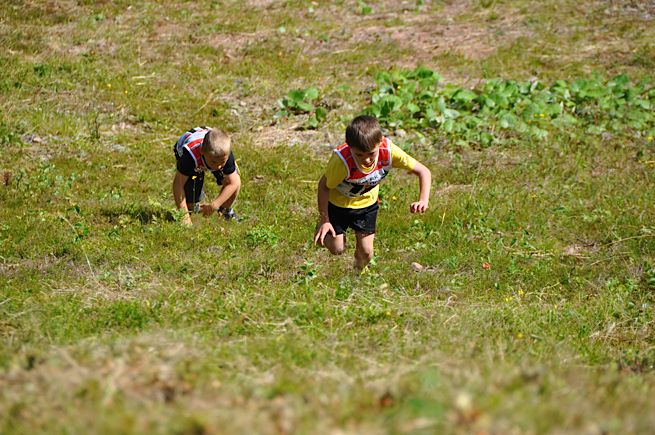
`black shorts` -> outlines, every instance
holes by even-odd
[[[370,206],[360,209],[344,208],[336,206],[328,202],[328,213],[329,219],[337,235],[342,234],[350,227],[357,232],[368,234],[374,234],[376,230],[376,226],[377,216],[380,204],[376,203]]]
[[[204,172],[201,172],[189,177],[184,187],[185,195],[187,204],[197,203],[201,201],[204,197],[204,192],[203,188],[204,182]],[[217,183],[219,186],[223,184],[223,173],[220,171],[212,171]]]

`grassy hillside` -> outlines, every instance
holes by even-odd
[[[655,8],[650,2],[574,0],[340,1],[86,1],[38,0],[0,3],[0,331],[0,433],[589,433],[650,433],[655,425],[655,188],[655,78]],[[429,212],[411,216],[408,206],[418,195],[416,178],[395,171],[383,184],[374,265],[363,277],[352,273],[352,233],[347,256],[333,257],[311,243],[316,220],[316,183],[334,146],[341,144],[348,120],[365,111],[379,115],[388,136],[430,168],[434,178]],[[244,184],[236,209],[245,219],[239,224],[194,216],[194,228],[182,228],[172,200],[173,144],[182,132],[199,124],[220,127],[230,132]],[[218,186],[207,182],[208,194],[216,195]]]

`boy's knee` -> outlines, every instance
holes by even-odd
[[[364,258],[369,260],[373,258],[374,252],[373,247],[365,247],[361,246],[357,248],[357,253],[360,258]]]
[[[328,248],[330,252],[334,255],[340,255],[344,253],[345,251],[345,246],[340,246],[342,247],[336,246],[329,246]]]

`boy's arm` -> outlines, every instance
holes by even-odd
[[[429,203],[431,180],[431,171],[425,166],[417,161],[411,172],[419,177],[419,201],[413,202],[410,206],[410,213],[423,213],[428,209]]]
[[[322,225],[324,223],[329,222],[328,207],[329,190],[326,183],[326,177],[323,175],[319,181],[317,195],[319,215],[319,225]]]
[[[235,171],[224,176],[220,193],[209,205],[202,205],[201,208],[204,216],[208,216],[219,209],[232,195],[240,189],[241,181],[238,171]]]
[[[335,231],[329,220],[328,209],[329,190],[326,183],[326,177],[322,176],[318,184],[317,194],[319,217],[318,223],[314,239],[315,244],[320,243],[323,247],[325,238],[328,233],[332,235],[332,237],[336,237]]]
[[[185,225],[191,225],[191,219],[188,213],[188,206],[186,202],[186,198],[184,190],[184,186],[189,177],[183,174],[178,171],[176,171],[173,182],[173,194],[175,203],[178,209],[183,210],[185,214],[181,222]]]

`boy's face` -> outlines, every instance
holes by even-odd
[[[224,165],[225,165],[227,161],[229,156],[221,155],[211,155],[207,154],[201,149],[201,155],[205,164],[209,170],[215,170],[222,169]]]
[[[365,151],[354,148],[351,148],[352,153],[355,158],[357,162],[360,166],[369,167],[376,161],[379,151],[380,144],[375,146],[375,147],[368,151]]]

